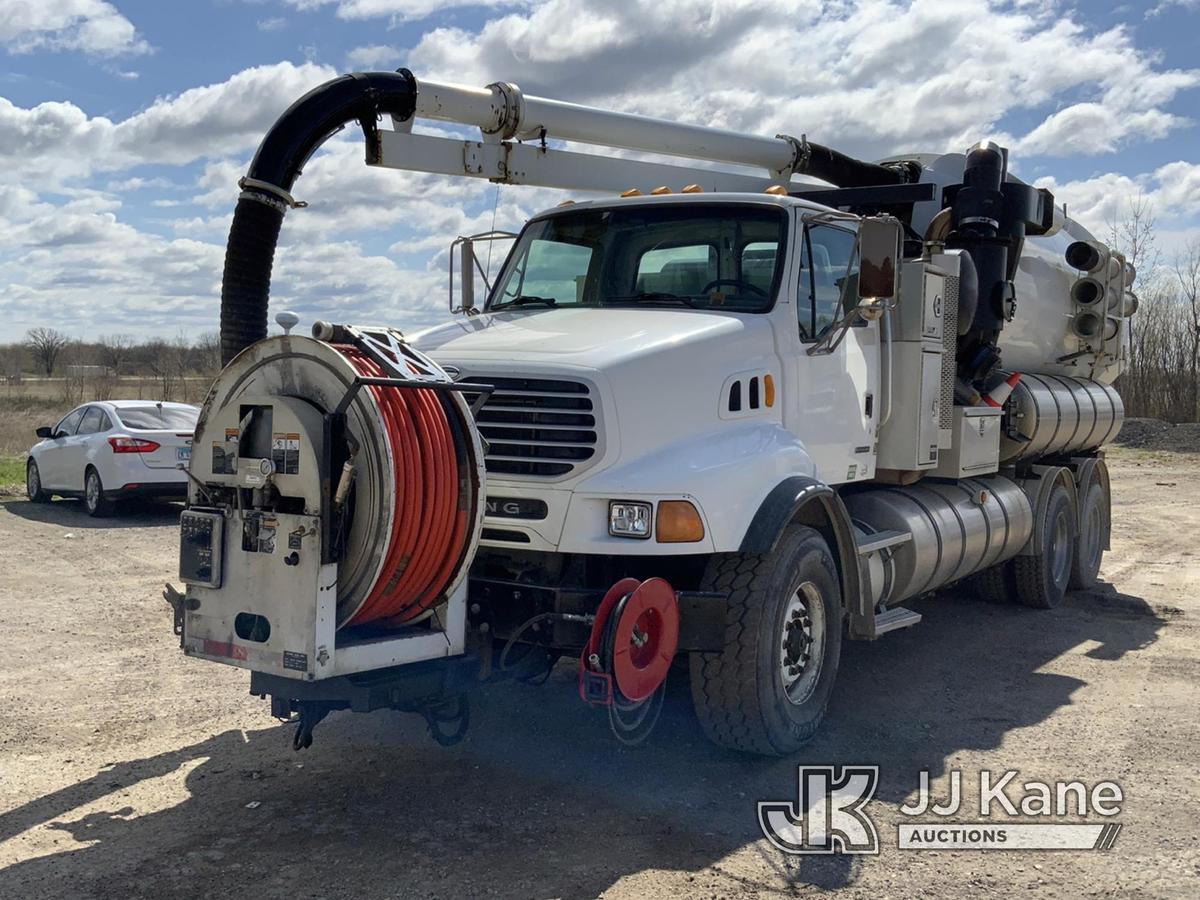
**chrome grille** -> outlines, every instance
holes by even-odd
[[[598,439],[598,414],[589,385],[575,380],[519,377],[499,377],[470,373],[463,381],[493,385],[494,390],[476,415],[476,423],[487,444],[485,463],[488,474],[510,476],[559,477],[571,473],[596,455]],[[469,402],[479,395],[464,394]]]

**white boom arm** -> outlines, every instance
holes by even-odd
[[[483,178],[496,182],[581,190],[616,191],[636,187],[647,191],[661,185],[676,191],[693,182],[708,191],[760,191],[773,184],[788,184],[806,149],[804,140],[785,136],[769,138],[621,113],[525,95],[512,84],[494,84],[485,89],[421,81],[414,118],[397,124],[397,131],[381,131],[381,165],[399,169]],[[648,152],[682,159],[678,163],[649,162],[549,148],[544,143],[551,138],[608,148]],[[410,133],[414,119],[419,118],[479,127],[482,140],[466,141]],[[725,163],[765,170],[762,175],[721,171],[705,163]]]

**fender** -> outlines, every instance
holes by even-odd
[[[831,546],[839,572],[844,606],[854,618],[874,614],[861,589],[861,577],[853,528],[849,514],[840,496],[832,487],[809,476],[793,475],[776,485],[763,501],[750,524],[739,549],[741,553],[761,555],[774,550],[784,529],[792,523],[807,524],[817,529]]]

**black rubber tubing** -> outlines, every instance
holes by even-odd
[[[304,95],[284,112],[264,137],[247,172],[247,179],[272,185],[287,195],[311,154],[330,136],[351,121],[358,121],[364,131],[367,164],[379,161],[377,119],[386,113],[404,121],[414,114],[418,87],[414,75],[404,68],[396,72],[355,73],[330,80]],[[282,196],[271,190],[246,184],[236,206],[227,245],[221,292],[221,342],[222,364],[226,364],[243,349],[266,336],[269,295],[274,255],[287,205]]]

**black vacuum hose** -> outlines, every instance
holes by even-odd
[[[243,181],[228,240],[221,293],[221,363],[226,364],[243,349],[266,336],[269,293],[274,254],[293,184],[310,155],[330,136],[350,121],[358,121],[364,132],[367,164],[378,162],[380,156],[377,119],[386,113],[404,121],[414,114],[417,92],[416,78],[404,68],[398,72],[359,73],[338,77],[310,91],[290,106],[274,124],[261,143]]]

